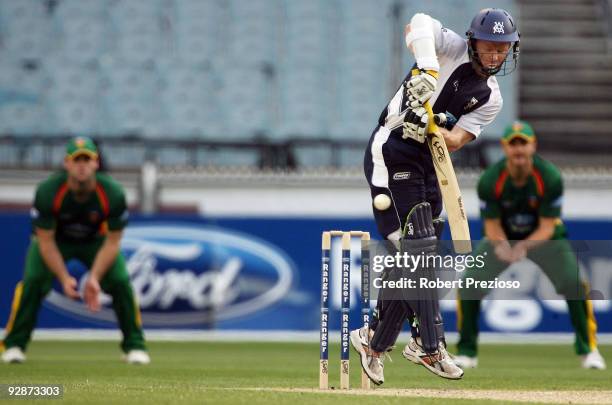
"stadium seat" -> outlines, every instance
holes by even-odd
[[[48,87],[48,76],[44,69],[36,68],[24,69],[20,60],[6,57],[0,60],[0,88],[4,96],[0,97],[0,100],[4,99],[7,93],[24,96],[29,99],[38,97]]]
[[[331,97],[330,89],[331,85],[329,77],[324,70],[299,68],[295,67],[281,72],[280,82],[279,117],[278,136],[283,137],[297,136],[304,137],[320,137],[324,135],[327,128],[329,116],[332,112]]]
[[[48,120],[46,114],[45,107],[41,100],[23,101],[12,101],[4,100],[0,105],[0,134],[25,135],[39,134],[45,129],[44,126]]]
[[[47,13],[47,10],[43,1],[37,0],[0,0],[0,20],[4,26],[12,21],[18,21],[29,18],[40,19],[44,18]]]
[[[46,83],[44,74],[39,70],[26,70],[20,69],[19,64],[14,61],[5,60],[0,63],[0,134],[24,135],[39,134],[48,130],[49,122],[45,100],[43,95]]]
[[[110,1],[90,0],[62,0],[57,3],[54,11],[54,15],[59,21],[68,22],[73,19],[83,19],[81,18],[100,20],[107,18],[108,6],[109,8]]]
[[[45,17],[30,16],[20,17],[7,23],[2,28],[4,35],[4,50],[10,57],[25,60],[42,60],[48,53],[54,42],[54,35],[52,35],[51,24]]]
[[[56,60],[48,60],[44,67],[45,73],[48,79],[47,97],[51,102],[60,104],[66,102],[80,102],[89,103],[95,100],[99,96],[100,90],[100,83],[99,72],[95,69],[76,66],[63,59]]]
[[[164,37],[162,33],[163,24],[161,2],[157,0],[142,1],[136,0],[116,0],[108,10],[111,27],[114,33],[114,38],[116,47],[113,51],[116,57],[128,63],[139,65],[154,62],[165,49]]]
[[[221,47],[219,31],[216,23],[204,24],[200,21],[194,20],[188,20],[183,22],[175,28],[174,39],[174,56],[183,63],[196,67],[200,67],[209,64],[216,58]]]
[[[247,2],[236,0],[229,2],[229,18],[233,23],[229,25],[228,36],[228,52],[231,58],[241,62],[241,65],[255,65],[259,63],[274,63],[277,57],[276,53],[280,33],[278,29],[281,20],[278,1],[251,1]]]
[[[48,129],[44,131],[49,134],[81,133],[94,134],[101,130],[99,99],[101,87],[100,77],[97,69],[82,67],[71,64],[68,60],[60,58],[46,60],[43,70],[46,80],[45,90],[43,94],[46,105],[49,112],[49,120]]]
[[[164,42],[160,30],[159,20],[153,18],[138,17],[133,20],[118,19],[113,25],[115,32],[116,48],[112,51],[117,58],[128,63],[135,65],[141,65],[153,63],[162,52]]]
[[[109,4],[111,5],[108,9],[111,19],[115,22],[121,21],[127,23],[130,21],[138,19],[153,19],[158,18],[161,10],[161,0],[149,0],[145,1],[137,0],[115,0]]]
[[[227,134],[227,136],[241,138],[250,138],[258,134],[266,133],[270,125],[269,112],[270,89],[262,71],[257,69],[239,68],[232,68],[224,71],[220,102],[221,108],[224,113],[224,120],[228,127],[237,133]]]
[[[107,41],[108,35],[107,25],[95,18],[88,16],[75,16],[68,19],[62,19],[60,25],[62,30],[60,51],[63,57],[74,63],[85,64],[90,62],[94,62],[103,57],[107,50],[108,45]]]
[[[57,134],[95,134],[100,133],[101,128],[100,115],[100,110],[96,104],[86,104],[76,101],[63,101],[65,102],[51,104],[50,112],[52,121],[52,127]]]
[[[103,66],[102,79],[102,98],[110,134],[114,135],[135,134],[145,134],[155,122],[158,115],[153,113],[156,111],[157,95],[155,73],[151,70],[127,66],[119,62],[114,62]]]
[[[227,11],[223,2],[216,0],[179,0],[171,3],[168,11],[170,30],[173,35],[173,55],[185,64],[189,64],[195,67],[202,67],[210,63],[226,45],[226,29],[229,24]]]
[[[210,136],[209,137],[225,136],[221,132],[223,125],[221,119],[221,108],[218,103],[217,91],[215,83],[216,79],[213,72],[208,69],[204,69],[178,64],[180,65],[169,66],[165,69],[158,72],[161,85],[160,100],[163,107],[165,124],[170,136],[189,138]]]
[[[226,5],[223,0],[173,0],[172,3],[175,17],[179,22],[188,19],[194,19],[198,20],[207,19],[217,19],[221,16]]]

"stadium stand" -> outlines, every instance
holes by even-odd
[[[44,143],[54,137],[85,133],[99,137],[105,147],[129,138],[139,153],[125,153],[126,160],[114,159],[117,166],[140,166],[131,156],[151,156],[152,140],[174,140],[177,152],[164,152],[160,163],[275,165],[271,161],[293,162],[303,166],[360,166],[362,149],[384,104],[412,62],[400,36],[403,26],[416,11],[428,12],[462,35],[473,13],[491,3],[483,0],[424,1],[418,4],[396,0],[315,0],[306,2],[287,0],[147,0],[0,0],[0,136],[8,137],[7,145],[32,136]],[[525,0],[502,0],[494,3],[516,14],[523,36],[520,68],[528,72],[499,78],[505,102],[500,116],[481,138],[494,144],[504,124],[518,116],[533,121],[543,148],[553,153],[570,145],[575,152],[590,153],[606,145],[612,114],[610,110],[610,9],[608,0],[547,0],[536,4]],[[11,165],[15,158],[11,153],[0,155],[1,165]],[[252,145],[239,153],[222,142]],[[483,158],[457,156],[457,161],[473,164]],[[582,133],[589,133],[588,142],[577,140]],[[182,153],[182,149],[196,147],[197,153]],[[262,155],[283,157],[267,161]]]
[[[610,145],[609,136],[612,119],[612,111],[610,107],[612,100],[612,54],[610,50],[610,9],[608,0],[550,0],[540,3],[521,0],[523,41],[521,63],[525,74],[521,75],[520,115],[532,122],[539,136],[541,146],[549,151],[590,153]]]

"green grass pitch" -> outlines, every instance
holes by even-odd
[[[337,395],[336,389],[333,393],[304,392],[287,392],[287,389],[312,389],[318,386],[318,344],[185,342],[153,342],[149,345],[153,363],[148,366],[129,366],[119,360],[118,344],[111,342],[34,341],[28,352],[28,362],[20,365],[0,365],[0,384],[63,384],[65,389],[64,399],[57,403],[106,403],[146,404],[168,403],[263,404],[281,403],[354,404],[406,403],[415,404],[441,402],[435,398],[409,398],[405,396]],[[380,392],[403,389],[422,389],[463,392],[475,390],[534,391],[568,391],[599,391],[612,390],[612,371],[582,370],[570,345],[482,345],[479,369],[469,370],[462,381],[447,381],[435,376],[422,367],[411,364],[401,357],[401,350],[396,349],[392,354],[393,362],[386,361],[384,386],[375,390]],[[337,386],[339,381],[339,358],[337,345],[332,345],[330,356],[330,385]],[[358,388],[360,370],[357,355],[351,351],[351,385]],[[445,399],[445,403],[499,403],[485,399],[473,400],[459,398]],[[599,349],[608,361],[612,361],[612,346],[603,346]],[[251,390],[259,387],[265,390]]]

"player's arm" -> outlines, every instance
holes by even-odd
[[[555,168],[546,176],[545,181],[546,194],[538,210],[539,216],[539,223],[537,228],[526,238],[515,246],[516,254],[525,256],[528,250],[532,249],[540,245],[553,238],[557,224],[561,216],[561,207],[563,191],[563,182],[560,174]]]
[[[120,249],[120,244],[123,232],[120,230],[118,231],[109,231],[107,236],[96,256],[90,271],[91,276],[100,281],[116,259]]]
[[[518,259],[514,256],[514,252],[510,244],[501,224],[501,220],[498,218],[488,218],[484,220],[484,229],[485,235],[492,245],[495,253],[498,259],[508,263],[511,263]]]
[[[539,217],[539,226],[526,238],[516,243],[513,248],[514,254],[517,260],[526,257],[528,251],[544,243],[552,238],[555,230],[556,223],[559,218],[543,217]]]
[[[85,289],[85,301],[89,309],[97,312],[100,308],[99,298],[100,288],[100,281],[108,271],[120,253],[120,246],[123,230],[127,224],[128,213],[125,195],[122,188],[118,184],[109,188],[111,206],[107,222],[108,232],[104,241],[101,247],[98,251],[90,269],[90,274],[86,282]]]
[[[79,295],[76,289],[77,284],[76,280],[70,275],[60,252],[55,241],[55,231],[52,229],[35,228],[35,232],[37,239],[41,256],[48,269],[55,275],[61,284],[64,292],[67,296],[74,299],[78,299]]]
[[[66,296],[74,299],[78,299],[79,295],[76,289],[77,285],[76,280],[69,273],[55,239],[56,228],[57,224],[52,204],[57,189],[54,183],[44,182],[37,187],[32,208],[30,214],[35,236],[38,244],[38,248],[43,261],[49,270],[58,280],[62,286],[63,291]]]
[[[481,216],[483,220],[485,237],[491,244],[498,259],[508,263],[514,262],[512,249],[502,225],[501,220],[501,208],[499,202],[495,196],[494,190],[494,186],[496,178],[492,175],[492,172],[486,172],[480,179],[477,188],[478,196],[480,200],[480,206]]]
[[[469,132],[458,126],[454,126],[452,130],[448,130],[444,128],[440,128],[440,131],[444,138],[447,147],[450,153],[459,150],[466,144],[470,142],[476,138],[476,136]]]
[[[116,259],[120,249],[120,243],[122,235],[122,230],[116,231],[109,231],[105,240],[95,256],[94,261],[91,267],[89,276],[86,282],[85,289],[85,302],[89,309],[97,312],[100,308],[99,296],[100,290],[100,281],[107,272]]]
[[[506,235],[501,224],[501,218],[486,218],[484,221],[484,231],[485,235],[488,240],[496,242],[502,241],[506,241],[508,240]]]
[[[525,239],[522,242],[527,244],[532,247],[544,241],[550,240],[553,236],[555,230],[556,224],[559,218],[551,217],[539,217],[539,224],[537,228]]]
[[[420,13],[416,13],[412,18],[410,23],[405,28],[405,37],[406,45],[413,54],[419,71],[410,78],[406,85],[406,91],[412,108],[416,108],[423,105],[431,98],[435,91],[437,84],[438,72],[440,68],[438,58],[436,53],[435,32],[440,30],[440,24],[427,15]]]

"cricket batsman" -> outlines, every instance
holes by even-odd
[[[505,158],[487,169],[482,175],[478,184],[478,194],[481,201],[481,216],[483,220],[485,238],[478,246],[473,255],[484,255],[484,266],[478,269],[474,267],[467,269],[464,277],[480,280],[492,280],[511,264],[527,257],[538,265],[551,281],[558,293],[566,297],[571,321],[575,331],[575,351],[582,359],[582,368],[606,369],[605,361],[597,350],[596,333],[597,326],[591,303],[587,298],[586,283],[580,278],[577,260],[567,239],[566,229],[561,219],[563,184],[560,172],[552,163],[543,159],[536,154],[536,138],[532,127],[524,121],[517,121],[507,127],[501,140]],[[460,293],[458,303],[458,327],[460,334],[456,364],[463,368],[475,368],[478,363],[477,357],[478,321],[480,309],[480,298],[488,292],[483,290],[474,292],[465,290],[463,300]],[[546,245],[544,241],[555,241]]]
[[[26,258],[23,280],[17,285],[3,343],[2,360],[7,363],[20,363],[26,360],[25,351],[36,323],[37,315],[43,299],[51,289],[54,277],[58,280],[66,296],[75,300],[81,299],[76,279],[69,274],[65,263],[73,258],[81,261],[89,270],[84,287],[83,299],[90,311],[98,311],[100,307],[100,290],[112,296],[113,305],[123,337],[121,348],[125,355],[124,359],[131,364],[148,364],[150,359],[145,346],[140,314],[129,279],[124,258],[120,251],[120,244],[123,228],[127,225],[128,214],[125,196],[122,187],[108,175],[99,172],[99,151],[91,139],[84,137],[76,137],[67,144],[63,171],[53,174],[37,186],[32,214],[33,234]]]
[[[519,52],[519,33],[513,17],[506,10],[489,8],[482,10],[475,16],[465,37],[456,34],[428,15],[420,13],[414,15],[405,30],[406,43],[416,59],[416,63],[380,116],[365,153],[364,169],[373,200],[374,216],[379,232],[383,239],[399,243],[405,252],[410,252],[435,251],[444,223],[440,217],[442,202],[431,154],[426,141],[429,118],[424,103],[431,105],[449,151],[455,151],[479,136],[483,129],[493,121],[502,107],[502,96],[495,76],[508,74],[516,68]],[[450,379],[460,379],[464,372],[456,366],[446,350],[443,324],[439,311],[437,293],[434,289],[426,299],[410,300],[392,300],[380,295],[369,331],[366,327],[351,332],[351,343],[360,355],[362,368],[376,385],[384,383],[383,356],[395,344],[406,318],[412,324],[412,337],[403,352],[404,357],[416,364],[421,364],[436,375]]]

